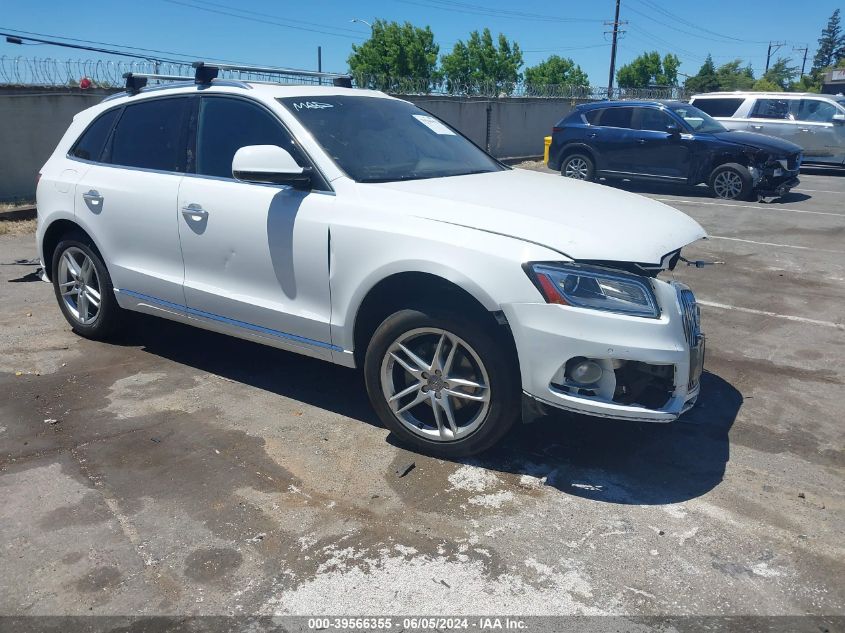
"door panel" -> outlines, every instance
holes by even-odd
[[[845,159],[845,126],[833,123],[833,116],[840,112],[834,104],[820,99],[801,99],[796,114],[797,124],[797,133],[794,141],[804,149],[804,159],[816,162],[827,162],[840,165]]]
[[[684,180],[688,177],[690,166],[692,137],[688,135],[672,134],[666,131],[668,125],[674,125],[680,128],[681,124],[664,112],[656,108],[636,108],[633,123],[634,127],[639,128],[633,134],[634,150],[631,171],[655,177]]]
[[[298,336],[322,344],[330,344],[330,301],[328,277],[328,222],[334,202],[334,195],[296,190],[289,187],[277,187],[198,177],[185,177],[179,192],[179,232],[185,265],[185,298],[189,310],[197,316],[226,321],[235,326],[265,333],[295,343]]]
[[[176,220],[176,205],[181,174],[168,174],[140,171],[94,164],[76,186],[75,213],[85,225],[91,228],[107,264],[115,288],[149,296],[179,305],[184,305],[183,280],[184,273]]]
[[[178,195],[178,223],[185,270],[184,292],[189,314],[228,325],[235,331],[244,330],[270,338],[275,343],[324,358],[331,358],[330,327],[331,308],[329,282],[329,224],[336,197],[328,192],[298,190],[288,186],[244,183],[231,178],[232,157],[239,147],[262,144],[278,145],[290,152],[301,165],[305,159],[290,136],[273,114],[259,105],[244,99],[206,96],[200,102],[196,160],[198,175],[185,176]]]
[[[591,140],[591,144],[597,151],[598,169],[610,171],[626,171],[630,165],[633,157],[632,138],[634,130],[630,129],[633,109],[629,107],[611,107],[602,111],[597,122],[597,126],[589,130],[597,135]]]
[[[91,166],[75,187],[75,213],[85,226],[90,227],[104,257],[116,289],[145,295],[177,305],[184,305],[183,279],[184,273],[176,220],[176,203],[186,156],[186,130],[190,103],[189,97],[169,97],[142,101],[122,108],[101,152],[96,143],[87,148],[81,143],[73,149],[76,155],[83,151],[89,153],[78,157],[100,161]]]

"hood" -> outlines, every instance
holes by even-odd
[[[731,143],[765,151],[775,157],[785,157],[802,151],[801,147],[791,142],[772,136],[740,130],[712,133],[712,136],[723,142]]]
[[[664,256],[707,235],[698,223],[680,211],[646,197],[605,186],[522,169],[444,178],[435,181],[426,179],[361,185],[393,199],[381,201],[414,216],[512,237],[544,246],[575,260],[596,260],[659,264]]]

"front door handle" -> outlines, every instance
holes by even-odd
[[[594,138],[598,135],[597,134],[596,132],[592,132],[587,135],[589,139],[590,138]]]
[[[751,127],[754,129],[759,130],[763,129],[763,126],[761,125],[752,125]]]
[[[200,221],[206,219],[208,216],[208,212],[199,204],[193,203],[182,207],[181,211],[184,216],[194,221]]]
[[[103,201],[103,196],[97,191],[92,189],[82,194],[83,199],[91,206],[95,207],[101,205]]]
[[[644,139],[637,139],[636,142],[641,145],[642,145],[646,143],[646,140]]]
[[[805,133],[810,132],[810,129],[808,128],[801,128],[800,131]]]

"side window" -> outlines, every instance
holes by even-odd
[[[785,99],[770,99],[758,99],[755,104],[750,114],[751,118],[758,118],[792,120],[790,113],[790,101]]]
[[[599,119],[599,115],[604,111],[600,109],[588,110],[583,116],[589,125],[598,125]]]
[[[638,108],[640,116],[639,130],[666,132],[669,125],[673,124],[680,127],[677,122],[664,112],[658,109],[652,108]]]
[[[713,117],[732,117],[744,102],[744,98],[703,98],[701,99],[694,99],[691,104]]]
[[[631,124],[633,109],[632,107],[612,107],[605,110],[601,118],[601,126],[606,127],[627,128],[631,128]]]
[[[810,122],[832,122],[833,115],[837,113],[837,108],[831,103],[825,101],[814,99],[801,99],[796,117],[798,120]]]
[[[70,152],[71,156],[82,159],[95,161],[99,161],[108,135],[121,108],[116,108],[105,113],[100,116],[89,126],[78,140]]]
[[[251,145],[276,145],[288,151],[300,165],[304,165],[302,153],[278,120],[262,107],[240,99],[221,97],[203,97],[200,105],[199,128],[197,138],[197,173],[203,175],[232,178],[232,159],[239,148]]]
[[[186,130],[189,107],[189,98],[170,98],[146,101],[126,106],[112,135],[110,151],[104,158],[108,162],[115,165],[177,172],[184,171]]]

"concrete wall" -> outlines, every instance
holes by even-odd
[[[543,155],[543,137],[551,134],[552,127],[581,101],[566,99],[522,98],[500,98],[496,99],[434,96],[399,96],[404,99],[411,101],[447,122],[497,158],[534,157]]]
[[[16,88],[0,87],[0,202],[34,200],[36,174],[51,153],[76,113],[95,104],[113,91],[66,89]],[[501,158],[541,156],[543,152],[543,137],[550,134],[552,126],[578,103],[567,99],[503,98],[498,99],[433,96],[402,96],[452,125],[495,156]]]

